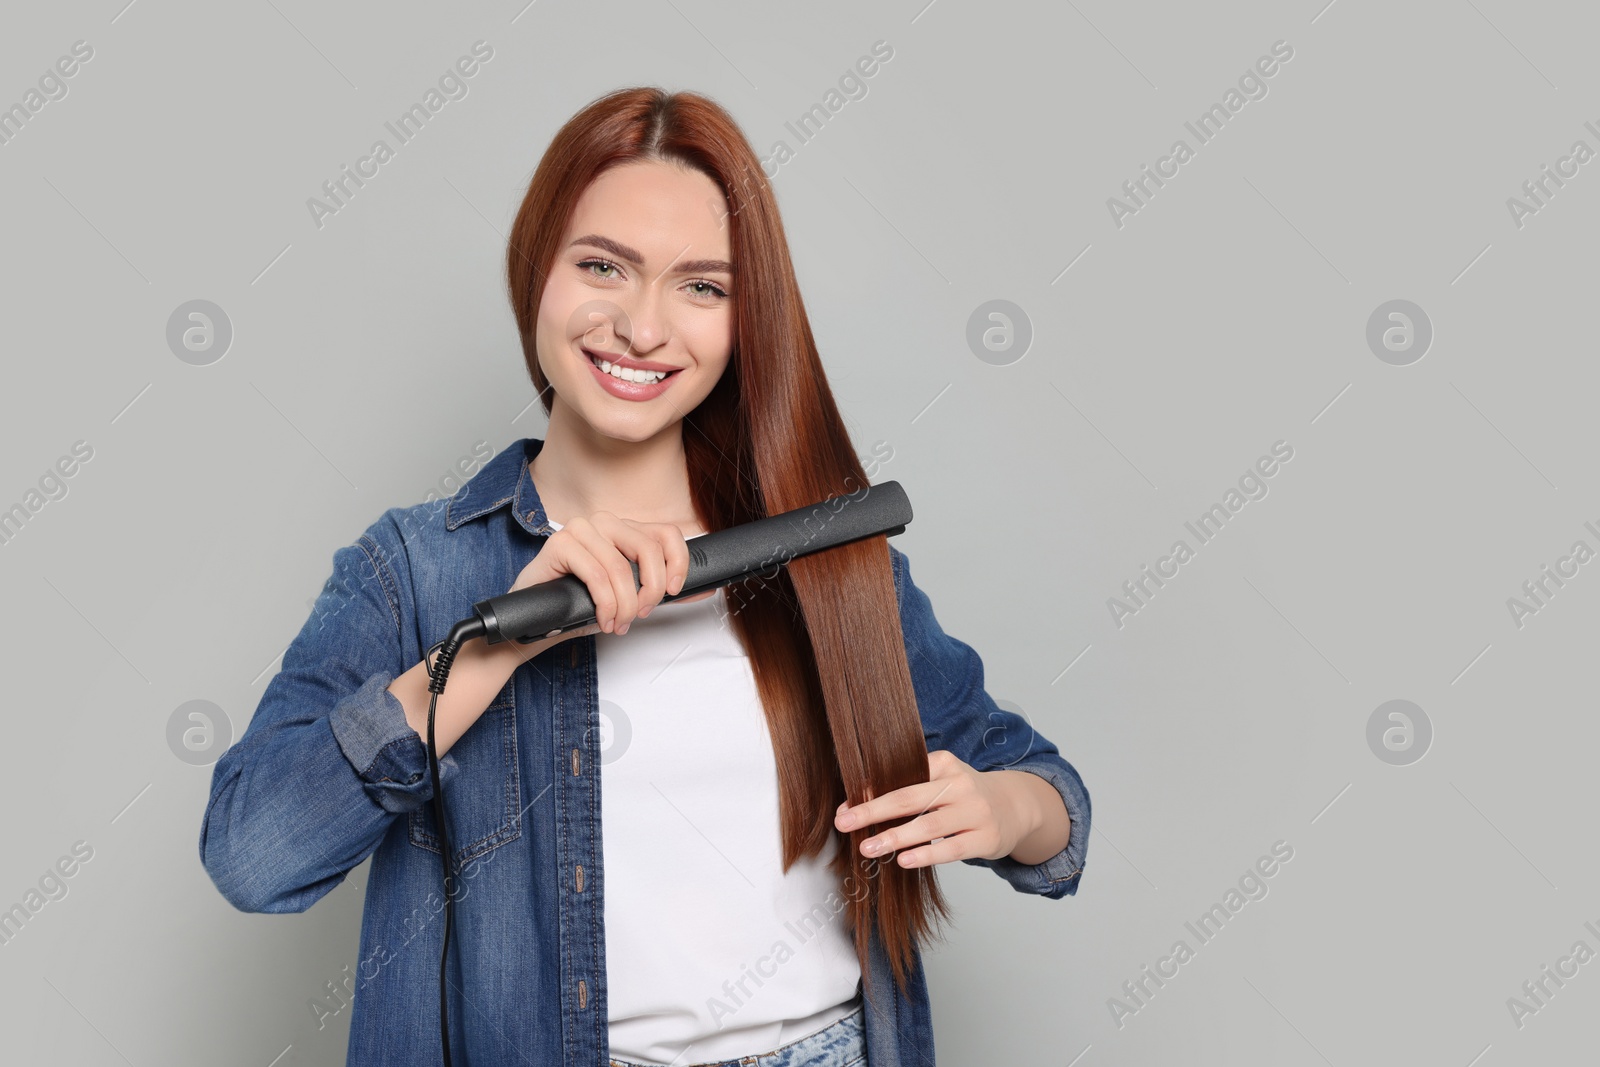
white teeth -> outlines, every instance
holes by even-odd
[[[622,380],[638,383],[653,383],[667,376],[665,372],[626,368],[601,360],[598,364],[602,371]]]

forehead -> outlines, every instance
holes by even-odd
[[[701,171],[664,161],[654,160],[627,164],[607,170],[592,181],[579,198],[565,239],[569,242],[578,235],[596,233],[610,237],[642,252],[647,265],[661,266],[685,256],[730,258],[726,199],[717,183]]]

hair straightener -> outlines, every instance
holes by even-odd
[[[691,539],[688,544],[690,561],[683,589],[661,599],[664,604],[753,578],[773,578],[788,560],[870,537],[903,533],[912,516],[909,500],[899,482],[887,481],[852,493]],[[457,877],[447,830],[435,738],[435,715],[438,696],[444,689],[452,662],[464,643],[481,635],[490,645],[510,640],[525,644],[595,623],[598,612],[584,581],[568,573],[543,583],[485,599],[474,604],[474,615],[454,624],[447,637],[427,650],[430,656],[438,652],[430,667],[427,745],[432,792],[432,808],[440,842],[446,901],[440,968],[440,1025],[444,1067],[451,1067],[446,974]],[[630,561],[636,588],[640,585],[637,562]]]

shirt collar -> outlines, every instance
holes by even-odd
[[[465,522],[484,516],[510,503],[515,521],[530,533],[546,536],[554,532],[533,483],[530,462],[542,448],[543,439],[524,438],[509,445],[491,459],[448,501],[445,527],[453,531]]]

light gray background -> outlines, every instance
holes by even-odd
[[[593,96],[629,83],[701,90],[728,106],[763,156],[781,139],[797,153],[773,177],[814,328],[860,453],[886,441],[918,515],[899,540],[946,628],[983,653],[990,693],[1025,710],[1085,775],[1096,817],[1080,893],[1055,903],[1015,893],[986,870],[943,867],[959,926],[928,960],[942,1064],[1543,1064],[1594,1048],[1600,962],[1590,962],[1519,1028],[1506,1001],[1600,923],[1592,672],[1600,564],[1591,561],[1519,629],[1506,601],[1597,525],[1593,254],[1600,162],[1590,162],[1520,228],[1506,202],[1600,123],[1593,7],[1498,0],[1127,5],[605,3],[212,4],[110,3],[15,7],[0,37],[0,102],[9,105],[80,38],[95,55],[0,153],[6,382],[0,505],[9,509],[80,439],[94,455],[0,552],[9,685],[0,906],[15,904],[78,839],[95,854],[0,953],[6,1059],[94,1064],[341,1064],[349,1012],[319,1031],[307,1002],[356,959],[365,867],[303,916],[241,915],[213,890],[195,847],[212,769],[176,757],[166,727],[185,701],[214,701],[239,736],[341,547],[387,507],[421,501],[481,439],[494,449],[543,431],[503,293],[504,234],[548,137]],[[495,50],[469,88],[319,230],[304,204],[480,38]],[[1295,454],[1227,527],[1119,629],[1106,604],[1279,439]],[[169,315],[195,298],[218,303],[235,329],[230,351],[207,367],[180,362],[164,339]],[[1415,701],[1435,731],[1425,759],[1395,767],[1368,748],[1367,719],[1389,699]],[[1419,304],[1436,333],[1424,359],[1395,367],[1368,348],[1368,316],[1395,298]],[[997,298],[1022,308],[1034,337],[1022,359],[996,367],[968,348],[968,318]],[[1209,145],[1184,130],[1280,39],[1295,53]],[[1281,839],[1295,854],[1209,945],[1185,930]],[[895,54],[808,144],[786,129],[882,38]],[[1182,136],[1197,154],[1119,229],[1106,202]],[[1107,1002],[1183,937],[1196,955],[1120,1028]]]

